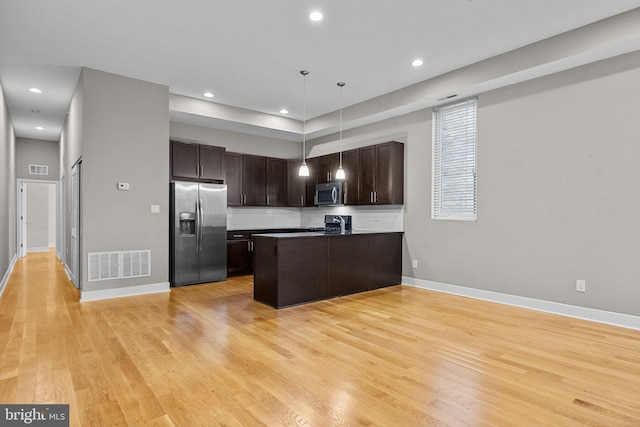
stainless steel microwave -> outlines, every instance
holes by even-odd
[[[317,184],[315,188],[315,205],[320,206],[339,206],[343,204],[343,182],[331,182],[329,183]]]

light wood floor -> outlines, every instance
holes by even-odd
[[[170,293],[79,303],[78,293],[68,281],[59,262],[50,254],[31,254],[17,263],[0,302],[0,403],[70,403],[71,425],[96,426],[154,425],[159,426],[271,426],[288,425],[341,426],[640,426],[640,332],[401,286],[277,311],[252,300],[252,277],[240,277],[226,282],[172,289]]]

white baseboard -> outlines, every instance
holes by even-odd
[[[8,267],[7,271],[6,271],[2,280],[0,283],[0,297],[1,297],[3,293],[7,283],[12,273],[14,267],[17,260],[17,255],[14,255],[14,256]]]
[[[166,292],[170,292],[170,285],[169,281],[164,283],[143,285],[92,291],[81,291],[80,302],[85,302],[92,301],[115,298],[148,294],[155,293]]]
[[[63,262],[64,268],[65,274],[66,272],[67,277],[72,284],[73,284],[76,289],[78,289],[78,287],[74,281],[74,276],[71,271],[67,264]]]
[[[447,284],[403,276],[402,283],[406,285],[425,289],[509,305],[576,318],[633,329],[640,330],[640,316],[636,316],[613,312],[541,300],[460,286]]]
[[[36,252],[48,252],[50,248],[46,247],[28,247],[27,249],[27,253]]]

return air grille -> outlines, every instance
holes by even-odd
[[[106,252],[88,254],[88,281],[93,281],[128,278],[151,276],[150,259],[150,250],[142,250],[138,251]]]
[[[36,175],[48,175],[48,166],[44,165],[38,165],[30,164],[29,167],[29,174]]]

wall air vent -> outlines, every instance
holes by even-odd
[[[29,174],[34,175],[48,175],[48,166],[44,165],[38,165],[30,164],[29,167]]]
[[[450,95],[443,96],[439,98],[437,98],[437,101],[445,101],[451,99],[452,99],[458,96],[457,94],[448,94]]]
[[[93,281],[128,278],[151,276],[150,258],[150,250],[140,250],[138,251],[106,252],[94,253],[88,253],[88,281]]]

